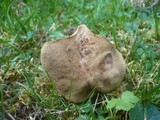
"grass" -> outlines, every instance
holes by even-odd
[[[151,116],[151,114],[147,114],[147,111],[154,110],[158,115],[160,107],[160,27],[160,16],[158,16],[160,9],[159,5],[153,9],[146,9],[134,6],[126,0],[92,0],[94,1],[84,0],[79,1],[73,0],[50,0],[46,1],[18,0],[13,1],[5,0],[1,0],[0,3],[0,70],[0,118],[3,119],[19,120],[24,119],[44,119],[48,120],[57,119],[68,120],[74,119],[81,120],[85,119],[92,120],[121,120],[134,119],[133,116],[139,114],[135,112],[138,108],[137,106],[143,107],[146,110],[139,112],[145,115],[140,118]],[[74,104],[67,101],[56,92],[54,83],[47,76],[40,63],[40,50],[45,41],[49,41],[53,39],[61,38],[67,36],[64,31],[69,28],[73,28],[83,23],[86,24],[94,33],[105,36],[110,40],[114,41],[117,48],[123,55],[127,64],[127,72],[121,87],[117,90],[107,94],[103,94],[99,93],[90,97],[90,99],[79,104]],[[107,109],[107,103],[113,98],[119,98],[123,91],[131,91],[134,95],[138,97],[140,101],[131,110],[127,111],[120,109]]]

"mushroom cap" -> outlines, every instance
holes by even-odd
[[[97,36],[88,29],[86,25],[80,25],[74,33],[70,36],[66,38],[55,41],[46,42],[43,46],[41,50],[41,61],[42,65],[47,72],[50,78],[55,82],[58,93],[63,96],[68,100],[76,103],[81,102],[87,99],[93,89],[97,90],[97,91],[106,93],[118,87],[121,83],[124,77],[126,68],[125,62],[122,56],[110,41],[105,37],[101,36]]]

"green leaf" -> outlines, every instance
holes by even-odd
[[[113,98],[108,102],[107,107],[107,109],[111,109],[115,107],[118,101],[118,99]]]
[[[134,106],[131,102],[120,99],[117,103],[116,108],[117,110],[121,110],[128,111],[132,108],[134,108]]]
[[[160,111],[157,109],[158,108],[152,105],[147,105],[147,120],[159,120],[160,118]]]
[[[28,40],[32,38],[34,36],[35,32],[28,31],[30,32],[28,32],[24,35],[19,36],[23,39],[27,39]]]
[[[58,31],[53,31],[55,32],[51,32],[49,36],[51,38],[57,39],[65,37],[65,36],[62,32]]]
[[[85,115],[81,115],[74,120],[87,120],[89,118]]]
[[[148,105],[144,105],[140,103],[136,104],[136,106],[129,112],[129,116],[130,120],[144,120],[145,117],[147,120],[159,120],[160,116],[160,112],[155,106],[150,104]]]
[[[126,92],[122,93],[121,99],[124,101],[130,103],[128,102],[135,104],[133,103],[137,103],[139,100],[139,98],[135,96],[134,96],[133,92],[128,91],[124,91]]]
[[[132,108],[134,108],[134,106],[139,100],[139,98],[135,96],[134,96],[133,92],[127,91],[126,91],[122,93],[121,97],[116,99],[117,98],[113,98],[108,102],[107,107],[107,109],[117,108],[115,109],[120,110],[128,111]]]
[[[86,103],[78,106],[80,107],[77,109],[79,109],[84,113],[89,113],[93,108],[91,101],[90,100]]]
[[[125,23],[124,29],[128,32],[131,33],[137,31],[138,27],[139,26],[137,22],[132,22],[134,21]]]
[[[144,104],[137,103],[135,107],[129,112],[129,116],[130,120],[144,120],[144,113],[143,108],[144,110],[143,105]],[[138,117],[137,118],[137,116],[138,116]]]

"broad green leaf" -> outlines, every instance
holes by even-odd
[[[51,38],[57,39],[65,37],[65,36],[62,32],[58,31],[53,31],[55,32],[51,32],[49,36]]]
[[[158,108],[152,105],[147,105],[147,120],[160,120],[160,111],[157,109]]]
[[[121,110],[128,111],[132,108],[134,108],[134,106],[139,100],[139,98],[135,96],[134,96],[133,92],[128,91],[124,91],[126,92],[123,92],[120,98],[113,98],[108,102],[107,107],[109,109],[116,108],[117,110]]]
[[[111,109],[115,107],[117,103],[118,99],[113,98],[108,102],[107,107],[107,109]]]
[[[135,107],[132,109],[131,110],[129,113],[129,116],[130,120],[144,120],[144,113],[143,108],[144,110],[143,105],[144,104],[137,103]],[[137,118],[137,116],[138,116],[138,117]]]
[[[137,103],[139,100],[139,98],[135,96],[134,96],[133,92],[128,91],[124,91],[126,92],[122,93],[121,99],[126,102],[131,103]]]
[[[117,101],[116,108],[117,110],[121,110],[128,111],[135,106],[131,103],[131,102],[120,99],[121,100]]]
[[[131,33],[137,31],[139,26],[138,22],[130,21],[132,22],[129,22],[125,23],[124,29],[128,32]]]
[[[129,112],[129,116],[130,120],[144,120],[145,117],[147,120],[159,120],[160,118],[160,112],[155,106],[150,104],[148,105],[144,105],[140,103],[139,103]],[[146,113],[145,111],[146,109]]]

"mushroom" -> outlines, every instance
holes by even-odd
[[[82,102],[88,98],[92,90],[95,89],[96,91],[106,93],[113,90],[118,87],[121,83],[124,77],[126,68],[125,62],[121,54],[107,38],[102,36],[98,36],[93,33],[88,29],[86,25],[82,25],[78,26],[77,30],[70,36],[66,38],[54,41],[46,42],[43,46],[41,50],[41,61],[42,65],[48,74],[51,80],[55,82],[58,93],[70,101],[76,103]]]

